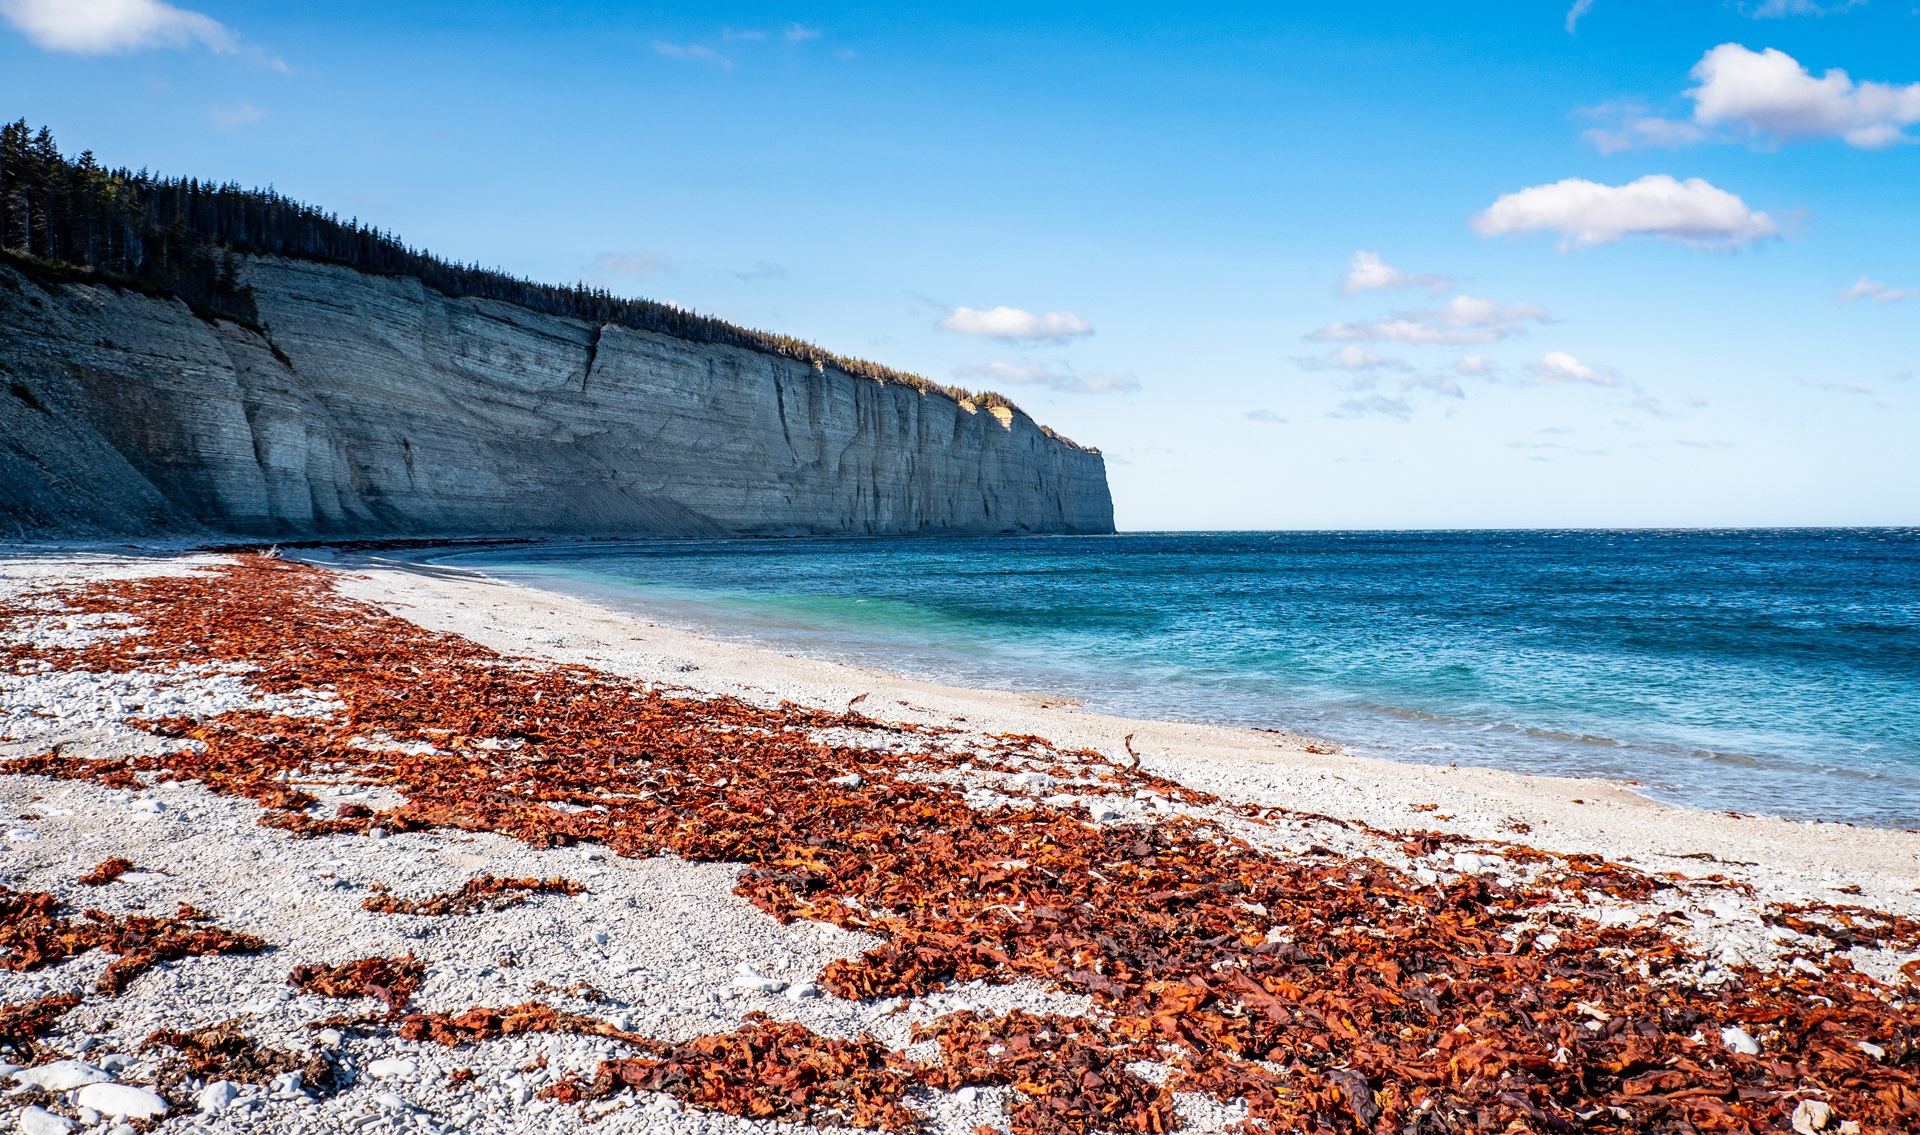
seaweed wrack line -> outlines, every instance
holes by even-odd
[[[1815,964],[1775,971],[1747,965],[1708,987],[1686,943],[1660,924],[1604,925],[1585,914],[1592,893],[1637,902],[1677,883],[1598,859],[1507,847],[1504,856],[1545,867],[1532,881],[1504,885],[1481,875],[1424,884],[1380,855],[1278,854],[1249,833],[1276,813],[1238,808],[1085,751],[1063,751],[1034,736],[981,739],[787,704],[774,708],[645,687],[589,669],[514,660],[339,597],[322,569],[246,555],[212,571],[54,589],[50,597],[74,614],[130,614],[134,632],[81,645],[0,647],[4,666],[109,672],[239,664],[266,695],[324,695],[340,708],[328,718],[242,712],[140,723],[191,745],[170,753],[101,760],[54,753],[8,761],[4,771],[135,786],[170,777],[259,802],[262,823],[310,838],[445,828],[502,833],[541,848],[590,841],[615,853],[744,864],[737,892],[775,919],[824,921],[880,936],[880,947],[828,967],[820,981],[838,997],[921,996],[962,981],[1035,978],[1093,998],[1088,1016],[948,1014],[924,1029],[940,1053],[927,1061],[760,1017],[733,1033],[671,1046],[628,1037],[640,1054],[552,1088],[554,1098],[584,1100],[631,1088],[670,1092],[694,1105],[752,1117],[832,1119],[890,1129],[914,1125],[913,1086],[1012,1085],[1008,1127],[1018,1132],[1149,1131],[1175,1128],[1174,1089],[1245,1102],[1253,1129],[1316,1131],[1783,1131],[1817,1099],[1821,1125],[1888,1133],[1920,1128],[1913,992],[1857,974],[1839,950],[1859,938],[1911,951],[1920,927],[1874,910],[1780,909],[1773,916],[1827,946]],[[1038,766],[1087,797],[1155,791],[1210,815],[1096,824],[1076,808],[1005,795],[994,808],[971,803],[965,786]],[[361,1022],[455,1044],[513,1028],[593,1028],[537,1005]],[[404,803],[325,814],[299,781],[343,778],[396,791]],[[1758,1034],[1757,1052],[1737,1051],[1722,1040],[1734,1021]],[[1135,1074],[1140,1060],[1172,1068],[1164,1085]],[[1410,856],[1446,840],[1430,833],[1404,837]],[[45,602],[0,609],[9,620],[45,613]]]

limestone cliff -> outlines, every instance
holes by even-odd
[[[197,317],[182,301],[82,283],[44,284],[0,265],[0,537],[217,532],[259,536],[871,534],[1112,531],[1112,508],[1101,455],[1054,437],[1024,415],[756,351],[538,313],[505,302],[444,296],[416,281],[303,260],[246,258],[240,275],[258,310],[257,326]]]

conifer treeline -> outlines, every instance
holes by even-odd
[[[845,371],[852,375],[975,402],[984,407],[1013,405],[997,393],[976,394],[867,361],[839,356],[803,340],[746,328],[655,301],[623,298],[599,288],[542,284],[474,265],[455,264],[407,246],[395,236],[269,191],[102,167],[89,150],[71,159],[62,156],[49,129],[34,130],[22,119],[0,128],[0,247],[43,269],[94,276],[107,283],[176,295],[204,312],[255,321],[252,299],[236,282],[234,253],[270,254],[339,264],[374,273],[409,276],[448,296],[492,298],[541,312],[657,332],[695,341],[738,346]]]

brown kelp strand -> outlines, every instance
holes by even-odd
[[[124,918],[89,909],[77,920],[60,916],[61,905],[53,895],[40,892],[17,892],[0,885],[0,965],[15,972],[39,968],[97,949],[120,956],[105,969],[97,983],[101,994],[116,995],[151,966],[189,956],[258,952],[268,944],[255,936],[206,925],[206,915],[183,903],[175,918],[135,915]]]
[[[0,1054],[19,1060],[33,1062],[39,1059],[38,1038],[53,1027],[66,1012],[81,1003],[80,995],[68,993],[45,995],[23,1004],[8,1004],[0,1007]]]
[[[123,874],[134,869],[133,862],[122,857],[113,857],[104,861],[88,872],[75,879],[79,884],[89,886],[101,886],[117,881]]]
[[[1595,858],[1502,846],[1526,882],[1474,874],[1423,884],[1383,857],[1431,855],[1459,836],[1383,833],[1317,818],[1379,848],[1380,858],[1316,845],[1284,856],[1233,834],[1235,824],[1316,818],[1226,805],[1097,754],[1059,750],[1032,736],[972,742],[946,731],[885,725],[862,715],[662,691],[588,670],[505,657],[337,597],[321,570],[245,556],[235,566],[190,575],[63,588],[49,595],[75,613],[130,613],[131,631],[78,648],[0,647],[0,665],[104,671],[243,665],[263,693],[332,699],[321,717],[240,713],[146,724],[190,744],[174,752],[92,760],[50,754],[8,762],[6,770],[135,787],[179,779],[260,803],[264,823],[302,835],[446,828],[507,834],[539,848],[594,841],[625,857],[661,854],[745,864],[738,892],[777,919],[826,920],[881,937],[880,947],[829,967],[821,981],[841,997],[918,996],[962,981],[1031,978],[1092,997],[1097,1011],[1084,1020],[948,1018],[934,1024],[942,1062],[910,1073],[941,1085],[1010,1084],[1016,1132],[1148,1131],[1174,1124],[1163,1091],[1127,1070],[1142,1058],[1167,1066],[1169,1087],[1245,1102],[1255,1128],[1346,1133],[1782,1131],[1802,1099],[1829,1103],[1833,1121],[1885,1133],[1920,1129],[1918,1009],[1831,950],[1811,966],[1770,973],[1744,965],[1713,987],[1698,984],[1699,960],[1664,924],[1600,925],[1582,903],[1642,901],[1687,882]],[[688,1101],[738,1114],[833,1115],[889,1126],[897,1099],[879,1088],[849,1101],[759,1094],[750,1085],[826,1041],[779,1026],[780,1038],[751,1038],[686,1066]],[[1101,825],[1012,788],[991,807],[969,804],[968,785],[1008,785],[1023,776],[1067,786],[1079,797],[1149,792],[1217,811],[1218,823],[1191,816]],[[401,1017],[401,1035],[453,1045],[521,1032],[610,1030],[542,1005]],[[1909,942],[1905,924],[1878,911],[1778,909],[1829,942]],[[347,783],[395,790],[404,804],[322,812],[310,786]],[[652,1082],[659,1049],[580,1092]],[[1736,1025],[1756,1041],[1757,1055],[1722,1042]]]
[[[336,966],[310,965],[296,966],[289,975],[287,982],[305,993],[335,998],[371,997],[379,999],[390,1014],[397,1014],[406,1008],[425,976],[425,966],[411,955],[400,958],[365,958]]]
[[[562,878],[537,879],[533,878],[515,879],[483,875],[464,884],[461,889],[416,900],[402,900],[388,894],[377,894],[363,901],[362,907],[370,912],[422,916],[466,915],[485,910],[498,910],[525,903],[531,894],[557,894],[571,896],[587,893],[584,884]]]

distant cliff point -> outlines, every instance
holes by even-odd
[[[531,282],[413,251],[393,237],[266,191],[101,168],[89,154],[64,158],[49,135],[18,123],[0,129],[0,538],[223,533],[258,536],[870,534],[1112,531],[1112,507],[1101,454],[1057,436],[996,394],[977,394],[659,303]]]

